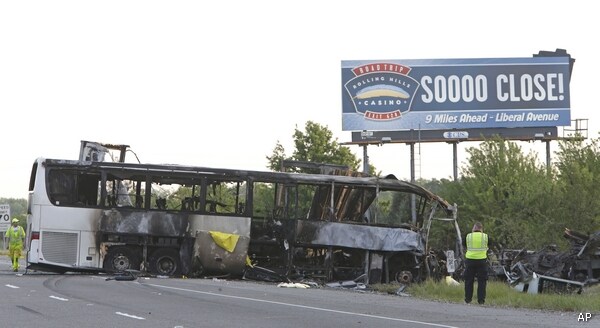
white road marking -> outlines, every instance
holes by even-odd
[[[51,295],[52,296],[48,296],[51,298],[62,301],[68,301],[68,299],[55,296]]]
[[[308,309],[325,312],[327,312],[364,317],[393,321],[411,323],[420,324],[430,326],[449,328],[458,328],[458,327],[426,322],[396,318],[374,315],[344,311],[300,305],[296,304],[273,301],[252,298],[219,294],[210,292],[206,292],[181,288],[160,285],[152,284],[146,284],[148,285],[161,288],[192,292],[202,294],[242,300],[247,300],[255,302],[260,302],[285,306]]]
[[[114,312],[118,315],[119,315],[135,319],[141,320],[145,320],[145,318],[133,315],[131,315],[126,313],[118,312]]]
[[[4,286],[15,289],[21,288],[20,287],[8,284],[7,284]]]

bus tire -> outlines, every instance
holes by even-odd
[[[129,247],[125,246],[116,246],[109,249],[105,258],[103,262],[103,268],[107,270],[114,271],[137,270],[140,268],[141,257],[136,251]]]
[[[181,274],[181,263],[179,253],[177,249],[171,248],[157,248],[151,255],[149,261],[149,268],[150,272],[157,275],[166,276],[172,276]]]

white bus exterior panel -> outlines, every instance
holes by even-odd
[[[30,256],[30,262],[35,263],[39,263],[54,264],[62,266],[89,267],[98,267],[100,261],[99,256],[97,237],[98,224],[101,213],[101,209],[62,207],[50,205],[36,207],[40,208],[38,228],[40,232],[39,240],[32,249]],[[90,254],[90,248],[94,248],[93,254]],[[87,257],[91,255],[91,259]]]
[[[102,211],[101,209],[84,208],[62,207],[49,205],[49,206],[41,206],[41,223],[40,230],[50,230],[93,231],[97,231],[99,227],[99,221]]]

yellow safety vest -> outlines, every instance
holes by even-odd
[[[465,255],[467,259],[487,259],[488,241],[488,235],[482,232],[473,232],[468,234],[466,239],[467,247],[467,251]]]
[[[26,235],[24,230],[21,226],[17,226],[16,229],[12,226],[11,226],[6,230],[6,235],[9,240],[9,244],[14,245],[21,245],[22,247],[22,240]]]

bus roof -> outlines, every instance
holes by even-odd
[[[39,158],[38,162],[47,167],[69,167],[88,170],[122,170],[131,173],[149,174],[161,176],[186,176],[199,174],[241,179],[250,179],[261,182],[296,183],[319,184],[321,185],[335,183],[357,186],[371,186],[386,190],[392,190],[413,193],[430,200],[440,203],[446,210],[451,211],[454,207],[442,198],[423,187],[403,180],[399,180],[391,174],[385,177],[369,176],[362,176],[281,172],[266,171],[244,170],[171,164],[147,164],[112,162],[99,162],[55,159]],[[345,170],[345,174],[352,174]]]

